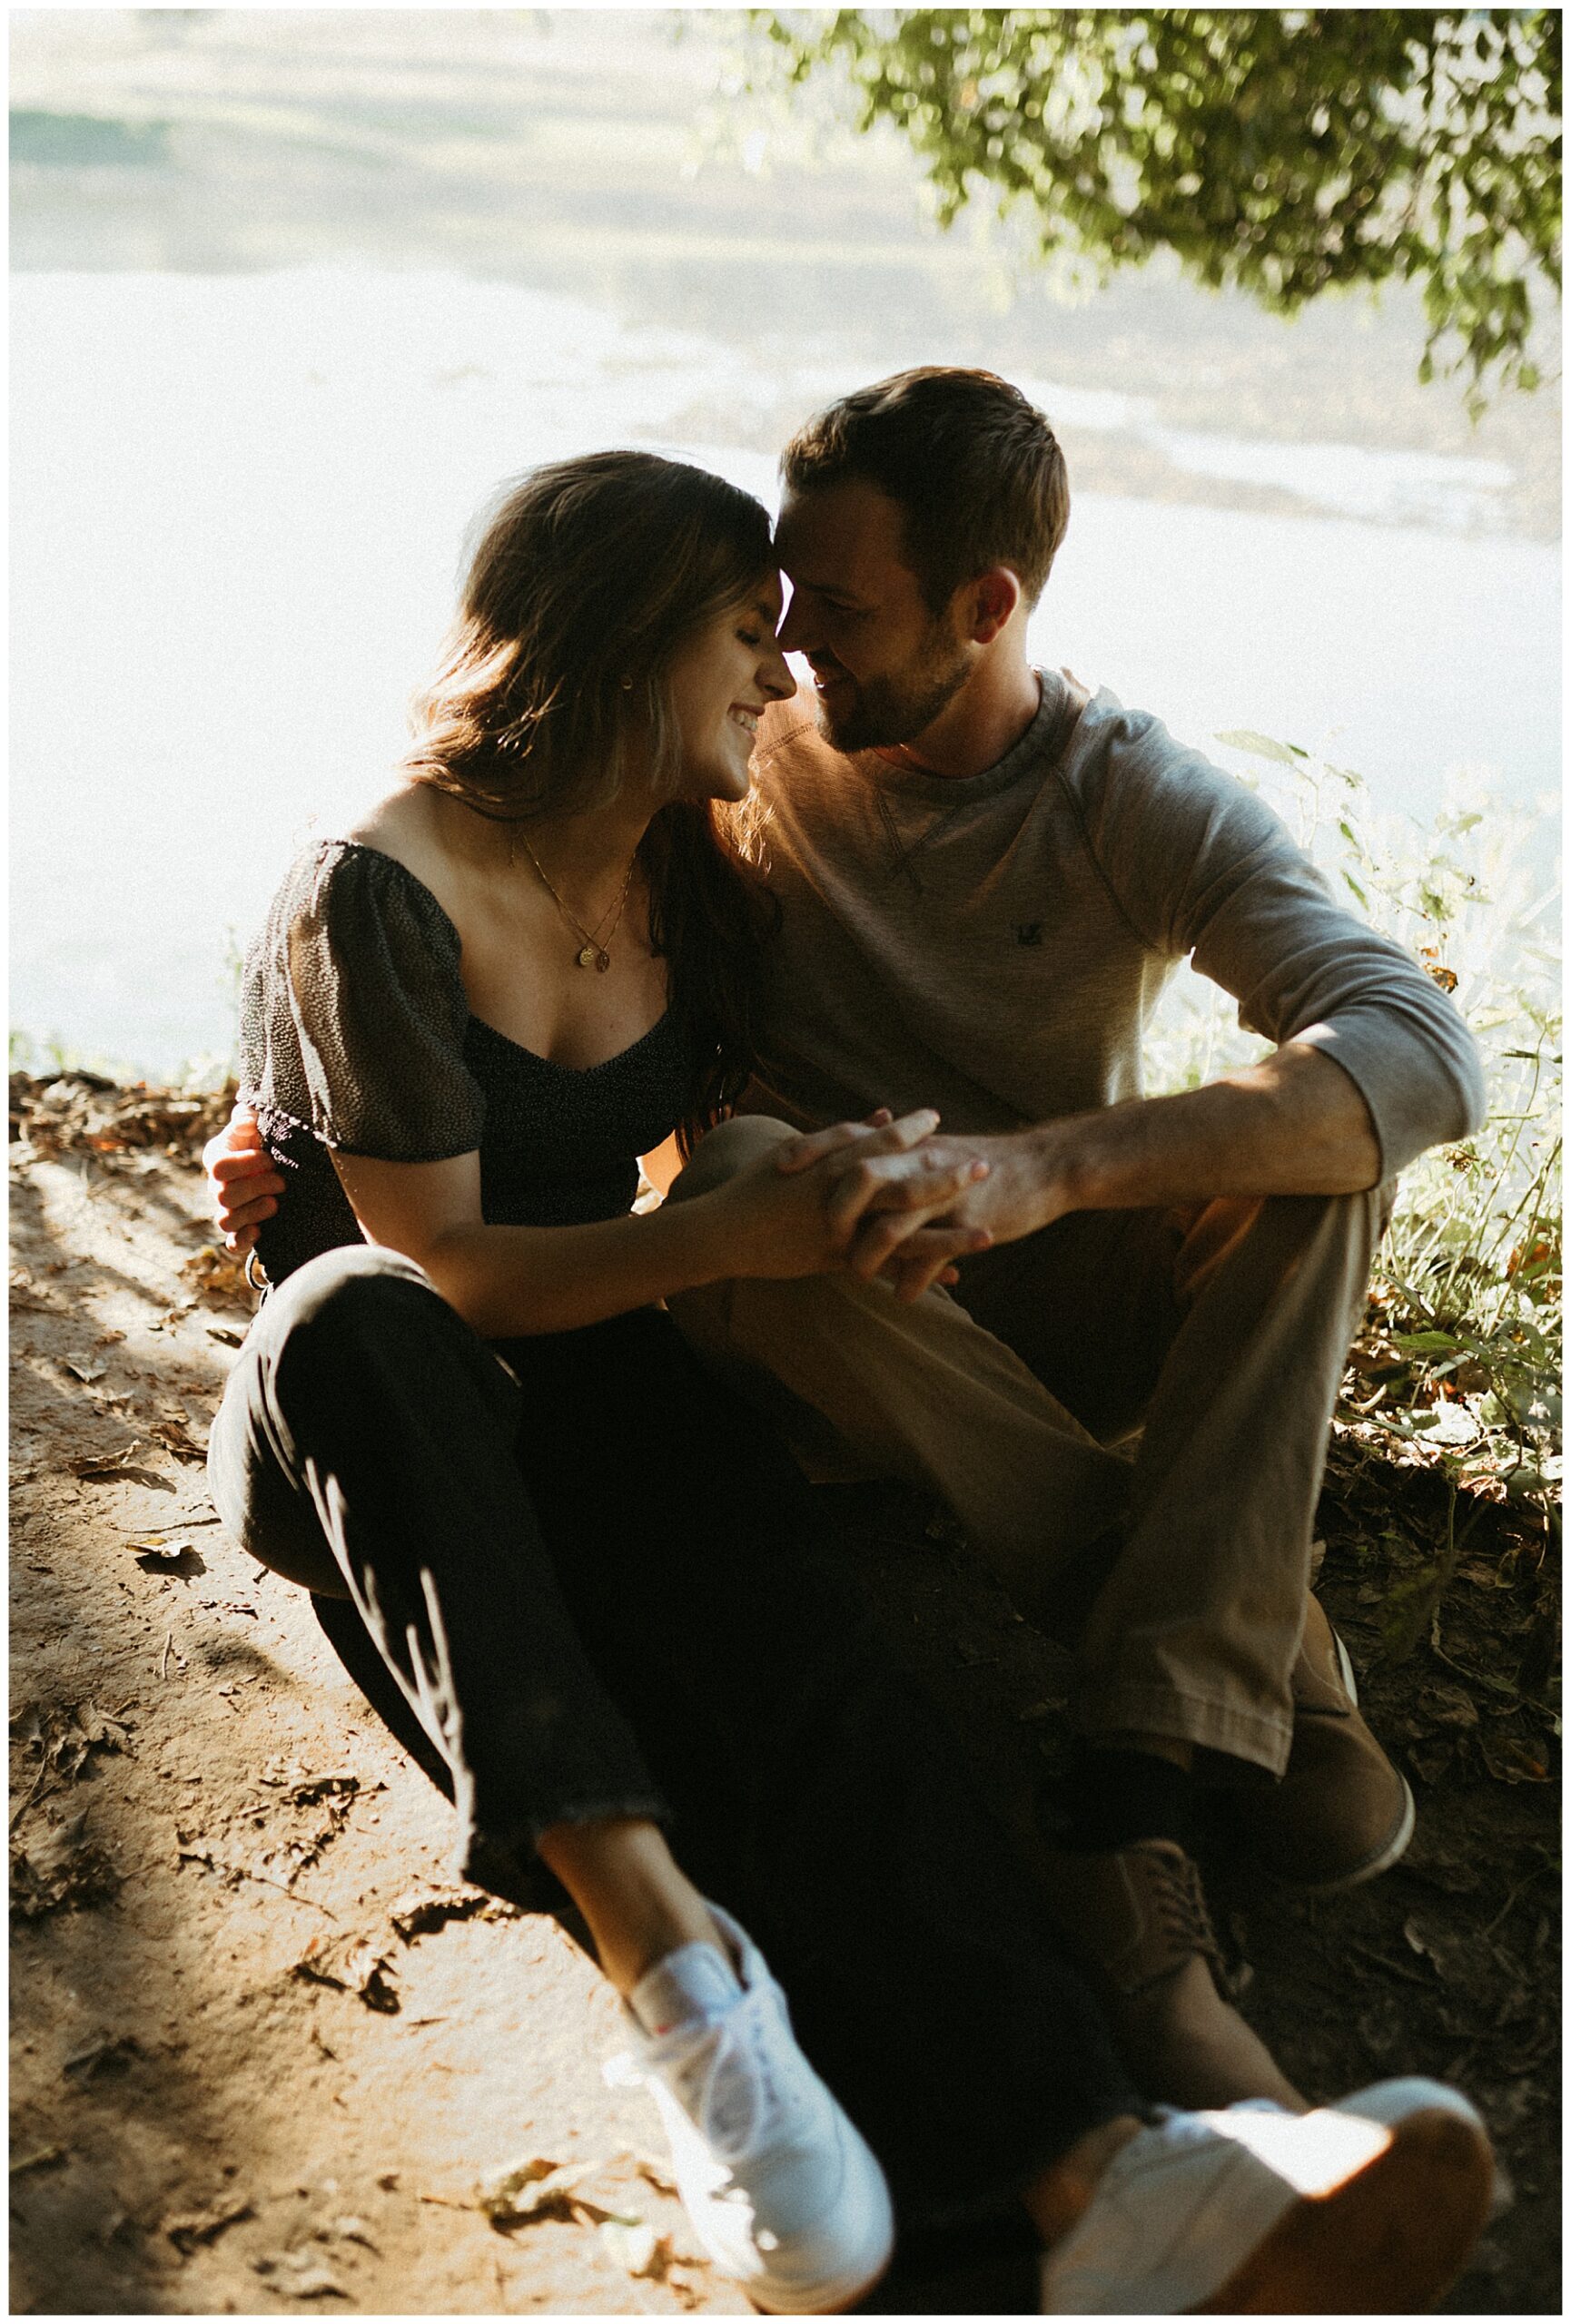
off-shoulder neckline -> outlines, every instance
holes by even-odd
[[[644,1034],[610,1058],[587,1067],[569,1066],[551,1059],[514,1039],[469,1009],[469,1025],[529,1062],[549,1071],[581,1078],[601,1074],[630,1059],[670,1024],[672,1013],[669,1003],[660,1016]],[[429,886],[395,855],[364,842],[342,838],[319,840],[314,852],[320,856],[331,850],[349,851],[373,857],[393,867],[424,899],[448,929],[461,956],[462,940],[457,926]]]

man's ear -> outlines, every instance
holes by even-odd
[[[990,645],[1006,625],[1022,601],[1023,592],[1018,576],[1009,568],[1000,566],[990,568],[970,584],[966,592],[965,615],[965,634],[978,645]]]

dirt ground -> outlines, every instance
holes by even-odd
[[[601,2076],[619,2035],[610,1992],[556,1923],[500,1906],[450,1879],[445,1805],[378,1726],[320,1636],[305,1599],[225,1541],[206,1496],[201,1446],[252,1300],[211,1246],[193,1153],[204,1133],[202,1104],[68,1077],[49,1086],[13,1078],[12,1893],[13,1896],[12,2226],[14,2313],[751,2312],[701,2258],[670,2189],[653,2108]],[[1227,1942],[1255,1966],[1245,2006],[1302,2087],[1321,2098],[1398,2070],[1451,2074],[1483,2105],[1514,2181],[1516,2199],[1446,2304],[1449,2313],[1559,2313],[1558,1821],[1549,1683],[1554,1620],[1519,1522],[1485,1503],[1465,1512],[1457,1572],[1434,1623],[1399,1661],[1380,1616],[1446,1521],[1443,1486],[1338,1445],[1322,1516],[1325,1594],[1360,1671],[1372,1717],[1416,1779],[1419,1831],[1405,1864],[1370,1888],[1310,1904],[1264,1891],[1220,1849],[1207,1868]],[[931,1688],[1004,1812],[1026,1815],[1063,1747],[1063,1659],[1022,1621],[928,1511],[872,1488],[854,1497],[854,1557],[896,1645]],[[1021,2250],[949,2254],[948,2273],[898,2276],[876,2299],[884,2312],[1017,2312],[1032,2304]]]

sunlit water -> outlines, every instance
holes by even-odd
[[[232,1000],[224,954],[253,928],[290,851],[376,793],[403,740],[402,708],[443,627],[467,517],[499,478],[539,459],[615,442],[644,442],[707,461],[768,499],[773,463],[764,452],[682,439],[682,415],[702,402],[709,433],[746,440],[785,397],[806,409],[856,381],[829,363],[795,364],[785,336],[750,348],[627,324],[613,312],[522,288],[424,275],[296,274],[255,277],[36,275],[15,279],[13,343],[13,1024],[79,1052],[162,1072],[229,1046]],[[1167,433],[1161,448],[1194,473],[1287,487],[1329,511],[1300,519],[1083,495],[1033,634],[1040,655],[1159,713],[1187,740],[1246,726],[1302,744],[1362,772],[1380,804],[1431,816],[1446,784],[1546,806],[1559,782],[1559,567],[1555,549],[1457,530],[1500,480],[1486,462]],[[1025,380],[1061,419],[1157,437],[1137,399],[1075,397]]]

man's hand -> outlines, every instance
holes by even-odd
[[[898,1226],[898,1237],[928,1228],[927,1277],[947,1271],[953,1256],[984,1246],[986,1236],[965,1226],[937,1226],[969,1187],[985,1175],[986,1163],[967,1154],[935,1156],[929,1135],[938,1117],[927,1108],[895,1121],[884,1109],[866,1122],[840,1124],[766,1152],[720,1187],[699,1197],[716,1227],[724,1274],[785,1277],[844,1269],[862,1223],[874,1209]]]
[[[1066,1181],[1048,1166],[1037,1146],[1009,1136],[932,1137],[924,1147],[935,1163],[958,1169],[969,1164],[977,1175],[940,1217],[914,1226],[874,1199],[847,1254],[847,1265],[866,1281],[881,1275],[895,1283],[902,1299],[914,1299],[934,1283],[957,1280],[948,1263],[955,1254],[957,1234],[970,1235],[961,1255],[1023,1238],[1074,1207]]]
[[[929,1137],[923,1147],[940,1167],[973,1159],[989,1165],[986,1177],[965,1187],[947,1211],[924,1223],[902,1218],[874,1196],[849,1248],[847,1262],[860,1275],[890,1275],[912,1298],[943,1275],[934,1236],[969,1226],[996,1244],[1021,1239],[1074,1210],[1166,1206],[1287,1194],[1332,1195],[1367,1191],[1380,1177],[1381,1151],[1366,1101],[1346,1069],[1312,1044],[1287,1043],[1259,1063],[1192,1091],[1122,1102],[1006,1135]],[[855,1157],[842,1125],[781,1148],[780,1168],[837,1167],[840,1152]]]
[[[914,1299],[934,1284],[957,1281],[952,1261],[998,1242],[1019,1239],[1072,1206],[1065,1189],[1043,1176],[1037,1153],[1015,1137],[944,1136],[930,1132],[921,1140],[920,1154],[931,1168],[967,1174],[970,1179],[939,1218],[922,1219],[896,1206],[894,1189],[874,1192],[848,1248],[845,1264],[865,1281],[882,1275],[894,1285],[902,1300]],[[868,1126],[840,1124],[780,1147],[776,1166],[787,1174],[815,1167],[827,1176],[855,1174],[871,1149],[866,1132],[881,1120],[875,1115]]]
[[[249,1106],[237,1102],[227,1125],[203,1149],[203,1161],[214,1214],[229,1252],[238,1256],[253,1247],[261,1224],[275,1214],[285,1184],[262,1141],[255,1113]]]

